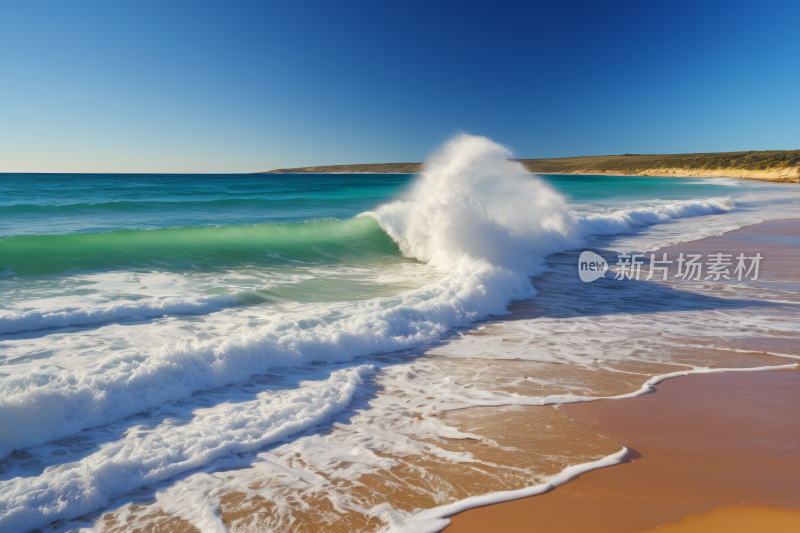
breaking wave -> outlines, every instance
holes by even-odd
[[[373,220],[361,218],[347,220],[316,220],[302,223],[262,224],[249,226],[187,227],[153,230],[125,230],[103,233],[85,233],[64,235],[16,236],[0,240],[0,271],[10,270],[17,275],[55,274],[72,270],[84,270],[134,268],[149,266],[184,269],[188,266],[208,264],[217,265],[240,265],[244,263],[275,264],[286,263],[285,257],[295,261],[323,263],[335,259],[358,258],[398,253],[397,246]]]
[[[102,424],[107,424],[168,401],[180,399],[199,389],[219,387],[277,367],[352,360],[356,356],[406,349],[437,341],[448,330],[492,315],[505,314],[508,302],[536,294],[529,277],[540,272],[545,256],[579,246],[585,235],[633,231],[635,227],[687,216],[721,212],[732,207],[723,200],[687,202],[581,218],[571,212],[563,198],[546,183],[527,174],[521,164],[508,160],[510,151],[485,138],[463,135],[451,141],[427,163],[424,171],[405,197],[349,221],[330,221],[273,227],[217,228],[189,228],[144,232],[122,232],[131,246],[142,240],[166,239],[170,245],[200,251],[204,246],[258,248],[269,242],[271,248],[295,257],[318,250],[356,253],[377,248],[384,253],[402,253],[448,272],[439,282],[389,298],[376,299],[349,306],[341,320],[308,328],[286,320],[220,339],[176,342],[147,357],[133,354],[112,355],[92,371],[53,371],[47,368],[0,378],[0,456]],[[232,303],[230,294],[216,297],[175,299],[89,310],[73,310],[48,313],[33,311],[0,317],[0,332],[103,322],[129,316],[162,316]],[[76,237],[113,243],[108,234],[57,237]]]
[[[156,483],[210,463],[227,454],[249,452],[311,427],[339,412],[349,404],[359,387],[375,370],[370,364],[351,369],[335,371],[328,380],[302,382],[300,388],[282,393],[262,392],[253,400],[241,403],[226,403],[210,408],[196,411],[191,423],[178,426],[167,424],[148,431],[131,431],[126,436],[78,462],[49,468],[38,477],[20,477],[0,483],[0,523],[4,530],[23,531],[43,526],[66,516],[71,517],[85,513],[107,504],[110,498],[144,486]],[[32,507],[37,513],[29,513]]]
[[[438,341],[449,329],[504,312],[509,301],[535,295],[529,276],[540,273],[546,256],[577,247],[590,235],[631,232],[644,225],[668,222],[672,219],[725,212],[734,206],[728,199],[679,202],[588,216],[575,215],[558,192],[511,160],[509,150],[483,137],[462,135],[450,141],[426,163],[425,170],[402,198],[350,220],[219,228],[191,228],[40,237],[13,237],[0,242],[5,261],[0,268],[12,268],[17,275],[36,274],[130,262],[208,260],[238,262],[258,256],[262,260],[325,261],[324,257],[401,254],[429,264],[444,272],[440,281],[391,297],[343,305],[340,320],[309,326],[286,320],[208,340],[185,339],[165,346],[151,355],[129,353],[110,356],[90,371],[45,368],[0,379],[0,456],[128,417],[167,402],[189,397],[196,390],[222,387],[276,367],[347,361],[359,356],[407,349]],[[56,487],[76,485],[75,502],[24,479],[4,486],[0,501],[7,511],[9,528],[31,527],[39,505],[56,499],[63,504],[47,520],[75,517],[99,506],[110,494],[128,491],[214,460],[222,450],[254,449],[277,435],[285,436],[309,425],[292,422],[294,415],[272,406],[252,405],[265,411],[252,419],[270,421],[244,433],[235,428],[211,438],[202,433],[187,458],[165,454],[161,470],[144,466],[153,458],[131,463],[131,469],[116,488],[103,489],[91,499],[79,499],[83,485],[112,486],[102,480],[64,474]],[[0,317],[0,332],[112,320],[135,313],[173,313],[231,302],[197,299],[112,307],[93,311],[29,312],[25,315]],[[358,368],[355,374],[335,373],[327,387],[338,392],[329,397],[323,394],[307,419],[311,423],[344,406],[363,374]],[[99,465],[98,475],[115,475],[116,469]],[[113,446],[123,454],[125,439]]]
[[[17,312],[0,312],[0,335],[40,330],[50,328],[91,325],[133,318],[157,318],[170,315],[182,314],[205,313],[236,303],[239,299],[239,295],[215,295],[198,297],[177,297],[155,298],[151,300],[117,304],[105,307],[91,307],[44,310],[33,310]]]

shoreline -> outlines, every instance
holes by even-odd
[[[678,169],[664,172],[660,174],[651,173],[628,174],[609,171],[583,172],[560,173],[552,172],[531,172],[532,175],[575,176],[581,176],[604,175],[622,177],[675,177],[700,179],[715,178],[738,179],[787,184],[800,183],[800,177],[768,174],[762,177],[753,175],[729,175],[711,172],[703,175],[683,171]],[[419,172],[379,172],[357,171],[352,172],[340,171],[323,172],[299,171],[286,172],[280,174],[326,175],[356,175],[360,174],[369,175],[398,175],[415,174]],[[269,174],[273,171],[254,173],[252,174]]]
[[[645,515],[654,513],[652,503],[628,508],[618,513],[622,516],[639,516],[639,522],[624,529],[619,523],[608,529],[598,529],[597,518],[603,515],[607,521],[613,519],[602,506],[591,507],[601,501],[612,507],[617,504],[606,496],[612,485],[619,491],[634,487],[640,491],[650,487],[656,491],[664,480],[655,475],[625,478],[629,471],[622,466],[650,460],[657,465],[659,458],[641,457],[641,435],[637,441],[635,430],[653,416],[652,404],[648,410],[637,405],[651,403],[659,407],[672,416],[702,416],[710,411],[717,412],[721,405],[707,397],[700,405],[681,403],[681,398],[658,393],[615,401],[593,401],[562,404],[561,410],[578,422],[587,425],[597,434],[634,449],[633,456],[608,468],[594,469],[539,496],[531,496],[493,505],[489,502],[450,516],[452,524],[443,530],[447,533],[470,533],[482,531],[479,525],[497,527],[501,524],[504,531],[529,531],[531,522],[551,521],[548,531],[558,532],[583,531],[587,530],[632,533],[673,524],[669,530],[682,531],[696,523],[704,527],[738,520],[744,522],[757,515],[760,520],[797,521],[791,524],[800,523],[800,514],[782,514],[774,509],[786,507],[787,503],[767,498],[759,501],[760,509],[746,511],[736,508],[711,511],[725,506],[691,506],[666,512],[662,509],[658,520],[648,522]],[[772,259],[769,272],[764,274],[763,288],[781,282],[796,283],[798,276],[794,269],[800,245],[785,245],[800,234],[800,219],[785,219],[764,222],[705,239],[666,247],[658,251],[714,252],[730,250],[752,252],[759,250]],[[764,354],[779,352],[784,356],[793,351],[791,339],[768,338],[733,342],[731,348],[738,351],[752,351],[763,350]],[[701,433],[713,419],[704,424],[687,425],[681,434],[686,442],[698,443],[709,438]],[[676,381],[662,376],[657,389],[684,388],[685,381],[693,379],[690,374]],[[737,375],[755,375],[757,368],[738,368],[739,372],[731,373],[719,379],[735,382]],[[565,514],[569,516],[579,514],[584,522],[567,527],[558,525]],[[571,511],[581,490],[586,508],[582,514]],[[800,469],[800,427],[793,443],[797,459],[794,465]],[[736,470],[735,465],[728,464],[717,467],[716,475],[725,476]],[[753,408],[766,420],[771,414],[768,403]],[[725,445],[736,447],[738,441],[720,441],[716,453],[725,453]],[[641,415],[639,419],[626,425],[618,421],[631,413]],[[793,488],[794,501],[800,501],[800,483]],[[671,496],[673,500],[684,499],[678,489]],[[745,441],[751,428],[746,426],[740,436]],[[800,402],[795,398],[794,411],[800,414]],[[597,414],[605,411],[617,413],[603,418]],[[771,241],[782,237],[789,240],[783,243]],[[779,428],[784,419],[779,419],[772,429]],[[630,494],[627,501],[634,501],[639,495]],[[698,390],[687,390],[685,394],[697,394]],[[789,300],[796,299],[796,293]]]
[[[581,171],[561,173],[557,172],[529,172],[533,175],[576,176],[582,176],[603,175],[623,177],[675,177],[700,179],[713,178],[742,179],[746,180],[788,184],[800,183],[800,172],[796,175],[766,172],[762,173],[742,172],[738,174],[734,173],[723,173],[711,171],[704,173],[691,172],[680,169],[665,169],[659,172],[626,173],[599,170],[585,172]],[[259,172],[252,174],[268,174],[272,173],[281,174],[326,175],[347,175],[360,174],[371,175],[380,174],[393,175],[416,174],[420,172],[407,172],[393,171],[389,172],[367,171],[326,171],[322,172],[287,169],[282,169],[281,173],[277,171]]]
[[[510,533],[528,531],[533,523],[552,533],[595,531],[599,533],[637,533],[706,516],[710,511],[762,507],[768,515],[779,509],[796,510],[786,518],[800,524],[799,483],[795,474],[800,467],[800,455],[796,449],[777,460],[772,459],[785,450],[785,440],[748,437],[753,428],[778,431],[785,426],[786,417],[800,412],[800,403],[785,401],[795,396],[800,374],[797,370],[742,372],[693,375],[663,382],[656,393],[618,402],[582,402],[559,407],[573,420],[590,428],[598,434],[628,447],[625,459],[606,468],[594,468],[539,495],[471,509],[450,517],[451,525],[444,529],[444,533],[478,533],[490,526]],[[729,405],[709,403],[709,398],[724,399]],[[702,440],[696,438],[699,427],[704,431]],[[743,417],[746,427],[736,427]],[[756,395],[764,401],[751,403]],[[705,400],[702,409],[696,405]]]
[[[481,533],[492,530],[502,524],[502,531],[525,533],[531,529],[529,519],[541,521],[543,512],[547,512],[547,504],[532,510],[520,502],[534,501],[556,491],[562,491],[581,478],[625,464],[640,456],[639,450],[615,435],[608,435],[602,426],[600,430],[590,429],[598,436],[620,446],[621,450],[594,461],[572,465],[540,484],[520,489],[496,492],[467,498],[448,505],[424,510],[401,527],[387,529],[393,533],[419,532],[470,533]],[[592,423],[597,423],[583,412],[588,411],[590,415],[597,405],[605,406],[620,403],[619,409],[625,411],[629,402],[658,393],[657,386],[691,377],[705,377],[741,374],[748,375],[790,372],[799,374],[796,382],[800,384],[800,362],[766,367],[702,369],[684,371],[656,376],[649,380],[637,391],[617,396],[577,400],[571,403],[545,404],[539,408],[554,407],[566,415],[570,421],[591,429]],[[556,525],[569,509],[560,508],[553,516],[548,533],[580,533],[589,529],[558,529]],[[621,533],[616,529],[601,529],[607,533]],[[649,409],[639,409],[649,415]],[[465,412],[479,408],[465,408]],[[800,483],[796,492],[800,495]],[[638,533],[637,529],[627,533]],[[800,469],[800,459],[796,464]],[[796,518],[800,524],[800,515]],[[797,407],[800,413],[800,402]]]
[[[683,381],[669,378],[690,374],[750,376],[757,370],[794,369],[800,360],[800,345],[785,336],[748,337],[727,343],[706,327],[699,336],[684,337],[674,334],[655,344],[660,355],[652,357],[630,353],[598,363],[594,357],[625,347],[620,343],[654,342],[666,314],[676,311],[680,327],[691,326],[698,317],[723,318],[719,315],[737,310],[712,298],[686,300],[705,305],[695,314],[692,306],[670,304],[640,308],[641,315],[617,315],[628,308],[601,298],[601,314],[594,314],[582,299],[583,315],[564,321],[564,314],[546,312],[564,291],[587,288],[575,275],[570,259],[570,286],[562,284],[566,275],[543,280],[539,297],[514,303],[509,312],[459,334],[460,338],[425,352],[416,368],[420,375],[443,375],[467,388],[474,383],[489,384],[493,393],[517,394],[534,400],[513,405],[492,402],[455,409],[415,410],[416,402],[434,391],[407,395],[398,385],[405,383],[405,374],[392,377],[376,398],[384,405],[397,402],[396,421],[414,437],[453,459],[462,453],[468,460],[440,460],[424,451],[394,454],[378,443],[368,446],[381,459],[395,464],[365,472],[356,480],[331,484],[322,493],[296,496],[309,509],[291,511],[299,531],[371,531],[419,533],[441,531],[452,520],[477,511],[507,514],[505,506],[548,496],[556,484],[567,489],[596,472],[614,472],[626,464],[624,445],[641,452],[627,441],[610,439],[566,414],[573,406],[612,404],[622,405],[654,397],[651,385]],[[246,467],[215,472],[213,515],[231,531],[269,522],[275,513],[270,497],[257,494],[288,474],[289,470],[275,470],[275,464],[327,478],[336,474],[327,463],[317,466],[313,455],[292,456],[294,448],[274,448]],[[800,227],[800,218],[763,223],[678,246],[697,248],[700,242],[723,243],[766,235],[772,247],[760,247],[771,261],[762,274],[764,286],[734,287],[738,291],[758,290],[756,298],[779,299],[762,294],[780,289],[774,277],[792,278],[792,256],[786,269],[772,251],[781,249],[779,224]],[[98,517],[105,530],[122,532],[147,526],[166,526],[175,531],[196,531],[193,525],[169,505],[156,503],[104,510]],[[580,344],[580,361],[558,356],[547,345],[550,336],[570,331],[570,337],[558,345]],[[673,289],[645,293],[631,285],[618,285],[617,291],[634,290],[627,298],[661,294],[663,298],[683,298]],[[359,510],[332,508],[327,499],[353,495],[359,502]],[[427,425],[453,428],[439,437],[417,437]],[[522,513],[526,526],[518,531],[529,531],[531,513]],[[348,437],[348,425],[331,430]],[[613,331],[619,316],[625,316],[620,331]],[[767,319],[772,321],[784,311],[779,309]],[[682,343],[679,350],[669,349],[675,342]],[[792,353],[798,360],[776,355]],[[393,428],[394,421],[375,430]],[[533,357],[520,358],[523,350]],[[710,293],[724,288],[720,283]],[[393,511],[380,511],[390,505]]]
[[[703,173],[692,172],[677,168],[675,169],[663,169],[657,172],[623,173],[599,170],[590,172],[568,172],[564,173],[550,172],[530,172],[536,174],[566,176],[583,176],[602,175],[624,177],[673,177],[703,179],[712,178],[741,179],[746,180],[788,184],[800,183],[800,172],[796,175],[769,172],[759,173],[744,171],[740,172],[737,176],[736,172],[726,173],[711,171],[707,171]]]
[[[542,159],[512,159],[522,164],[531,174],[570,175],[596,175],[700,178],[711,177],[721,177],[783,183],[800,183],[800,150],[769,150],[761,151],[682,154],[648,155],[636,154]],[[348,174],[352,173],[391,174],[416,174],[423,170],[423,163],[378,163],[370,164],[331,165],[276,169],[252,174]]]

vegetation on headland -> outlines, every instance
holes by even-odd
[[[594,174],[705,177],[731,177],[779,182],[800,182],[800,150],[770,150],[764,151],[655,155],[626,154],[621,155],[519,160],[531,173],[546,174]],[[374,164],[336,165],[272,170],[268,173],[419,173],[423,163],[387,163]]]
[[[529,159],[520,161],[533,173],[552,174],[600,174],[702,177],[710,177],[715,176],[745,178],[782,182],[797,182],[800,175],[800,150],[771,150],[761,151],[685,154],[663,155],[650,155],[630,154],[611,156],[577,157],[552,159]]]

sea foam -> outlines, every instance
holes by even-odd
[[[545,256],[581,245],[584,235],[630,231],[638,225],[730,209],[724,201],[686,202],[582,218],[571,212],[563,198],[544,182],[527,174],[521,164],[508,160],[509,150],[485,138],[461,134],[426,162],[426,168],[406,196],[363,215],[374,217],[405,253],[449,273],[436,283],[392,297],[374,299],[344,308],[345,317],[331,324],[319,324],[311,328],[286,320],[222,338],[207,340],[183,340],[166,345],[153,355],[126,353],[109,356],[90,371],[43,369],[0,378],[0,456],[92,427],[107,424],[164,403],[186,397],[196,390],[220,387],[278,367],[294,366],[317,362],[341,362],[365,355],[407,349],[437,341],[450,329],[493,315],[505,314],[508,302],[536,294],[528,276],[540,273]],[[223,301],[174,301],[160,309],[157,304],[127,305],[94,311],[32,315],[27,319],[45,324],[85,323],[133,313],[191,311]],[[24,321],[11,318],[5,328],[24,327]]]
[[[633,233],[636,229],[646,226],[671,222],[671,220],[726,213],[735,207],[735,203],[729,198],[709,198],[711,199],[667,202],[658,204],[614,211],[609,213],[580,216],[576,215],[577,222],[583,235],[609,235],[623,233]]]
[[[102,307],[98,306],[42,310],[12,311],[0,312],[0,335],[62,327],[91,325],[133,318],[157,318],[170,315],[204,313],[237,303],[239,295],[216,295],[214,296],[182,297],[163,297],[129,303],[123,303]]]
[[[563,197],[542,180],[529,175],[521,163],[509,160],[511,152],[485,138],[461,135],[448,143],[425,164],[425,169],[405,198],[382,206],[370,215],[377,219],[383,228],[399,245],[404,254],[446,270],[452,269],[466,261],[484,261],[496,268],[505,268],[523,275],[535,274],[547,255],[579,245],[581,236],[577,222]]]
[[[0,456],[92,427],[108,424],[165,402],[181,399],[197,390],[223,386],[276,367],[294,366],[317,362],[350,361],[356,356],[406,349],[437,341],[449,329],[495,314],[504,314],[508,301],[535,295],[528,276],[537,272],[545,255],[579,244],[580,238],[563,198],[539,180],[525,175],[520,164],[506,161],[509,151],[485,138],[462,136],[451,142],[433,158],[408,197],[380,208],[373,216],[406,253],[450,273],[431,285],[390,298],[369,300],[346,309],[348,316],[333,323],[307,328],[287,320],[220,339],[201,341],[184,340],[163,347],[158,353],[148,356],[127,353],[108,357],[90,372],[37,370],[0,379]],[[541,208],[525,209],[526,201]]]
[[[362,215],[374,218],[405,255],[427,263],[446,274],[438,282],[394,296],[342,306],[342,319],[308,328],[288,319],[211,340],[182,340],[165,346],[154,354],[126,353],[109,356],[90,371],[40,369],[0,379],[0,456],[75,433],[83,429],[108,424],[167,402],[186,398],[197,390],[221,387],[277,367],[352,360],[358,356],[407,349],[436,342],[450,329],[493,315],[504,314],[509,301],[535,295],[530,276],[541,272],[545,256],[580,246],[586,235],[629,232],[642,225],[667,222],[676,218],[723,212],[733,206],[726,200],[684,202],[582,217],[572,212],[561,195],[511,160],[509,150],[481,137],[462,135],[449,142],[426,163],[425,169],[404,197]],[[336,374],[326,386],[335,397],[321,400],[310,391],[299,391],[286,410],[262,398],[250,408],[240,404],[216,418],[225,427],[227,417],[240,421],[244,430],[233,426],[213,435],[195,424],[178,440],[160,433],[147,442],[152,454],[140,442],[131,448],[125,438],[76,464],[64,465],[35,478],[4,482],[0,494],[6,528],[14,531],[41,525],[55,519],[75,517],[104,505],[108,498],[209,463],[227,451],[253,449],[319,421],[346,404],[365,369],[352,374]],[[78,315],[30,315],[28,320],[57,325],[80,319]],[[86,320],[113,319],[126,308],[85,313]],[[242,417],[237,419],[233,411],[242,408]],[[208,305],[213,302],[195,302],[186,305]],[[309,416],[298,418],[305,408]]]
[[[375,371],[369,364],[335,372],[326,381],[302,381],[300,388],[281,392],[261,392],[254,400],[240,403],[224,403],[211,408],[196,410],[191,422],[184,425],[162,424],[152,429],[141,427],[131,428],[123,439],[102,446],[97,452],[80,461],[47,468],[41,475],[34,477],[19,477],[0,483],[0,528],[4,531],[25,531],[46,525],[55,520],[74,517],[106,505],[110,497],[167,479],[210,463],[226,455],[252,451],[318,424],[347,406],[360,385]]]

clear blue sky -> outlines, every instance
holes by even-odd
[[[800,148],[800,1],[705,2],[655,1],[442,2],[256,1],[102,0],[0,1],[0,172],[247,172],[308,165],[418,161],[458,130],[489,137],[510,147],[521,158],[630,153],[669,153]]]

